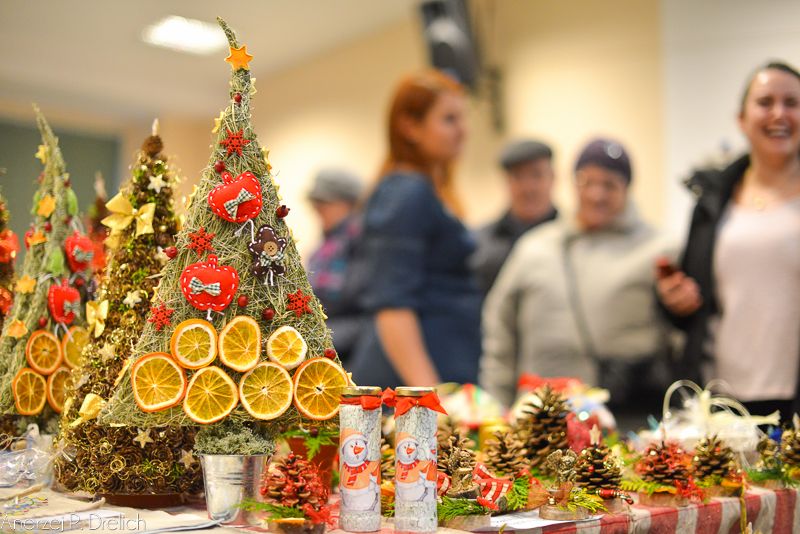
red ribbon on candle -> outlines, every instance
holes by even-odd
[[[341,404],[348,405],[360,405],[365,410],[374,410],[378,408],[382,405],[382,396],[367,395],[363,395],[358,397],[346,397],[341,400]]]
[[[400,416],[406,413],[411,409],[415,407],[424,407],[443,414],[447,415],[445,409],[441,406],[440,401],[435,391],[419,397],[414,397],[398,396],[388,387],[383,396],[384,403],[391,407],[395,406],[395,417]]]

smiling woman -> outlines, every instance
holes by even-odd
[[[800,338],[800,217],[800,73],[787,64],[774,62],[757,69],[745,88],[738,119],[740,128],[750,144],[750,151],[719,174],[705,175],[692,186],[701,191],[692,221],[687,245],[680,271],[663,276],[658,283],[659,297],[675,323],[687,331],[688,337],[680,374],[695,378],[722,378],[753,413],[765,415],[779,409],[785,422],[797,408],[800,364],[797,345]]]

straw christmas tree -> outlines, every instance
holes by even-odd
[[[201,479],[199,463],[191,453],[194,442],[194,430],[179,427],[148,429],[100,426],[94,419],[112,392],[115,381],[141,335],[160,272],[171,250],[179,226],[173,205],[173,195],[176,179],[162,151],[163,144],[155,122],[151,136],[146,139],[132,169],[132,176],[120,192],[103,207],[107,214],[102,223],[111,230],[109,263],[98,292],[97,300],[87,304],[90,342],[82,353],[82,361],[73,374],[75,387],[67,401],[62,416],[61,443],[69,453],[56,460],[56,478],[66,489],[111,494],[152,494],[179,493],[198,488]]]
[[[39,110],[35,108],[42,142],[36,155],[45,166],[39,178],[40,185],[33,199],[31,228],[25,235],[26,254],[21,275],[15,284],[14,305],[4,325],[0,344],[0,413],[15,415],[20,428],[35,421],[49,433],[57,428],[57,415],[62,410],[69,378],[69,366],[74,365],[65,355],[75,354],[84,322],[83,306],[86,296],[86,286],[91,276],[90,265],[93,257],[91,241],[78,230],[79,226],[77,198],[71,187],[57,139]]]
[[[0,329],[13,304],[14,262],[19,249],[19,243],[17,235],[8,228],[9,214],[7,203],[4,197],[0,194]],[[5,415],[0,417],[0,436],[7,435],[16,435],[16,422],[13,416]],[[0,169],[0,176],[5,175],[5,169]],[[0,443],[0,450],[4,445]]]
[[[281,203],[266,155],[259,144],[251,122],[251,100],[255,92],[248,65],[252,58],[223,21],[219,21],[230,43],[230,53],[226,60],[232,68],[228,106],[215,121],[213,151],[187,209],[185,227],[178,233],[173,257],[167,264],[153,300],[144,331],[112,400],[102,412],[100,421],[144,428],[166,424],[201,425],[194,451],[202,453],[253,454],[271,451],[272,437],[284,425],[330,420],[338,413],[339,393],[349,380],[334,351],[321,306],[312,291],[286,220],[289,210]]]

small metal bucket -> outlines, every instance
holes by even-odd
[[[210,519],[217,520],[226,525],[235,526],[264,525],[265,512],[252,512],[242,509],[243,502],[247,500],[263,501],[260,491],[262,476],[271,455],[201,455],[205,488],[207,510]]]

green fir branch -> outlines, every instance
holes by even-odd
[[[487,515],[491,513],[490,509],[479,504],[475,500],[459,498],[451,498],[446,496],[442,496],[441,500],[437,505],[437,511],[439,520],[444,521],[448,521],[460,516]]]
[[[317,427],[318,432],[316,436],[312,436],[308,431],[301,428],[293,428],[281,434],[284,439],[299,437],[303,439],[307,450],[307,458],[310,460],[316,456],[324,445],[336,445],[334,439],[338,437],[338,430],[326,427]]]
[[[243,510],[248,511],[266,512],[270,514],[270,519],[307,518],[304,512],[298,508],[259,502],[252,499],[246,499],[240,506]]]
[[[580,508],[586,509],[588,511],[593,514],[600,512],[606,512],[608,511],[604,504],[603,500],[599,496],[590,493],[584,488],[573,488],[565,508],[570,511],[573,512]]]
[[[650,495],[657,493],[666,493],[675,494],[677,490],[674,486],[667,485],[656,482],[649,482],[639,478],[623,479],[619,487],[624,491],[633,492],[641,492]]]
[[[505,496],[508,510],[512,511],[521,509],[527,506],[530,484],[530,477],[526,476],[522,476],[515,479],[512,486]]]

